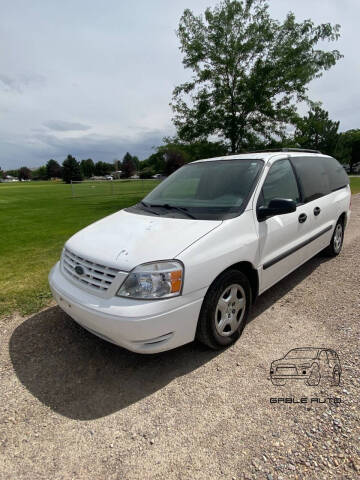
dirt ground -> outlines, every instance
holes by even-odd
[[[335,259],[317,256],[258,299],[247,327],[237,344],[223,352],[212,352],[195,343],[156,356],[140,356],[107,343],[84,331],[55,306],[27,318],[16,316],[0,320],[0,479],[7,479],[232,479],[351,479],[360,477],[360,295],[360,195],[353,196],[351,221],[346,233],[343,252]],[[268,375],[271,362],[284,356],[290,349],[305,346],[332,348],[338,352],[343,367],[340,386],[331,386],[325,377],[317,387],[308,386],[302,381],[293,381],[283,386],[273,386]]]

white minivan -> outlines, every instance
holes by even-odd
[[[102,338],[135,352],[154,353],[174,348],[197,339],[214,349],[230,345],[238,339],[244,327],[255,298],[319,252],[325,249],[332,256],[338,255],[342,247],[344,230],[350,215],[350,188],[346,172],[335,159],[315,151],[286,149],[235,155],[197,161],[183,166],[161,183],[139,203],[100,220],[78,232],[66,242],[60,260],[52,269],[49,276],[50,287],[59,306],[81,326]]]

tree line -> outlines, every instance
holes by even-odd
[[[0,167],[0,178],[9,175],[19,178],[19,180],[40,180],[61,179],[68,184],[71,181],[80,181],[86,178],[90,178],[94,176],[105,176],[117,172],[122,172],[118,175],[124,178],[128,178],[135,174],[140,169],[140,162],[137,156],[133,156],[127,152],[122,161],[116,160],[112,163],[105,162],[101,161],[95,162],[90,158],[77,161],[75,157],[69,154],[61,165],[52,158],[44,165],[32,171],[27,167],[21,167],[21,169],[2,171]]]

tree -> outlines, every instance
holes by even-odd
[[[6,178],[5,177],[5,173],[2,169],[0,165],[0,179]]]
[[[353,166],[360,162],[360,129],[353,129],[343,132],[339,135],[339,139],[336,150],[336,154],[340,159],[344,163],[349,163],[350,173],[353,173]]]
[[[147,179],[152,178],[152,176],[156,173],[154,169],[154,168],[149,166],[149,167],[142,168],[139,175],[141,179]]]
[[[127,152],[124,157],[122,163],[122,171],[125,178],[128,178],[132,176],[136,171],[136,166],[133,160],[133,158],[129,152]]]
[[[314,105],[307,115],[298,119],[297,126],[295,133],[295,140],[300,147],[305,148],[309,148],[318,150],[329,155],[334,155],[334,154],[338,139],[338,130],[340,122],[336,122],[329,119],[329,114],[318,105]]]
[[[60,164],[56,161],[52,159],[51,159],[47,162],[46,167],[47,177],[48,179],[53,178],[61,178],[62,176],[62,170]]]
[[[140,167],[140,161],[138,157],[136,156],[132,156],[132,160],[135,166],[136,171],[139,171]]]
[[[42,166],[32,172],[32,179],[35,180],[47,180],[48,178],[47,174],[47,170],[46,166]]]
[[[179,149],[169,149],[165,154],[165,167],[164,171],[165,175],[169,175],[171,174],[186,163],[185,161],[185,157],[184,152]]]
[[[80,181],[83,179],[82,176],[79,163],[73,156],[69,155],[66,158],[63,163],[63,167],[62,171],[63,179],[66,183],[70,183],[72,181]]]
[[[225,0],[213,9],[208,8],[203,16],[195,16],[189,9],[185,10],[179,25],[178,34],[185,68],[192,70],[193,75],[191,80],[176,87],[173,93],[174,122],[179,138],[186,141],[205,140],[212,134],[222,138],[229,144],[232,153],[247,148],[258,141],[259,137],[265,139],[284,134],[286,125],[296,121],[296,102],[308,101],[307,86],[310,81],[321,76],[324,70],[330,69],[342,55],[336,50],[324,51],[317,48],[318,42],[338,40],[340,25],[323,24],[315,25],[310,19],[297,24],[293,13],[289,13],[282,23],[270,17],[266,0]]]
[[[85,178],[89,178],[94,175],[95,167],[93,160],[89,158],[90,159],[82,160],[81,159],[80,166],[80,167],[82,174]]]
[[[14,177],[18,177],[19,175],[19,170],[17,169],[13,170],[7,170],[5,173],[5,175],[13,176]]]
[[[94,168],[94,174],[98,176],[104,176],[110,173],[113,169],[113,164],[108,163],[100,161],[98,162],[96,162]]]
[[[18,176],[19,180],[27,180],[31,179],[32,173],[30,169],[26,167],[21,167],[18,172]]]

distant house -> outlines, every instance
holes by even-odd
[[[10,175],[6,175],[4,179],[0,179],[1,182],[6,183],[14,182],[18,182],[19,180],[18,178]]]
[[[113,178],[114,179],[120,179],[123,172],[120,170],[119,170],[112,172],[111,175]]]

